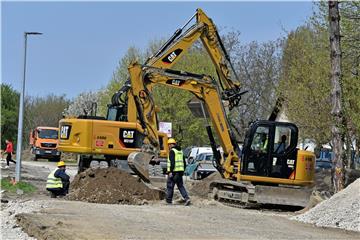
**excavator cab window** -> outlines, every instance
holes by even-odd
[[[295,125],[290,123],[286,123],[269,121],[258,121],[252,125],[247,134],[242,156],[242,174],[251,175],[282,178],[288,178],[292,171],[294,171],[297,152],[297,139],[298,131]]]
[[[248,142],[248,146],[247,153],[243,156],[246,158],[245,169],[244,169],[247,174],[253,175],[266,176],[267,174],[266,167],[269,157],[269,140],[270,130],[269,126],[259,126],[255,129],[252,129],[250,138]]]
[[[275,126],[274,131],[274,142],[271,155],[272,160],[270,176],[280,178],[287,178],[290,176],[291,172],[295,170],[295,164],[297,153],[297,138],[298,132],[297,128],[292,125],[294,124],[283,124]]]
[[[119,106],[112,105],[108,105],[108,108],[107,115],[106,119],[112,121],[122,121],[126,122],[127,120],[127,107],[124,105],[117,105]]]

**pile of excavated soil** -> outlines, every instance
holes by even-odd
[[[316,206],[305,213],[294,217],[292,219],[307,223],[311,223],[321,227],[327,227],[340,228],[348,230],[356,231],[360,231],[360,179],[357,180],[341,191],[332,196],[331,198],[320,203]]]
[[[213,173],[207,177],[201,180],[190,182],[188,186],[189,192],[193,195],[203,198],[207,198],[210,188],[210,184],[214,181],[222,179],[222,178],[219,172],[215,172]]]
[[[165,193],[159,189],[149,188],[147,185],[128,173],[112,167],[111,168],[101,169],[89,169],[75,176],[75,177],[71,184],[70,189],[71,191],[67,198],[71,200],[76,200],[96,203],[119,204],[145,204],[147,199],[148,201],[164,199]]]

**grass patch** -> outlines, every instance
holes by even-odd
[[[30,193],[36,191],[37,188],[31,184],[29,183],[20,181],[14,185],[12,184],[11,179],[7,178],[4,178],[0,180],[1,182],[1,189],[10,192],[15,193],[17,189],[21,189],[24,193]]]

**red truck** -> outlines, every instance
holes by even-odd
[[[59,161],[61,157],[61,153],[62,152],[58,151],[58,146],[59,142],[58,137],[59,129],[54,127],[37,127],[30,132],[30,139],[31,151],[33,155],[34,153],[34,161],[38,161],[36,160],[40,158],[56,161]]]

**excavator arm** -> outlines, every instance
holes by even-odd
[[[148,89],[148,86],[159,84],[190,92],[203,102],[208,112],[214,128],[220,140],[224,153],[224,158],[220,158],[216,159],[219,172],[227,179],[235,179],[236,172],[235,167],[239,167],[239,157],[235,150],[237,146],[231,135],[230,129],[223,104],[222,98],[218,84],[212,77],[205,75],[200,75],[181,71],[157,68],[150,66],[142,65],[134,63],[129,66],[129,70],[131,83],[131,93],[132,97],[135,101],[137,111],[144,122],[143,127],[146,134],[144,144],[150,144],[154,146],[158,146],[158,136],[156,120],[156,114],[154,110],[154,102],[151,93]],[[150,160],[148,154],[136,152],[129,155],[128,161],[129,165],[143,180],[148,181],[147,167]]]
[[[168,69],[172,68],[197,40],[201,40],[215,67],[219,78],[218,80],[221,90],[222,98],[228,100],[230,109],[236,106],[239,102],[242,93],[240,89],[240,85],[236,73],[216,27],[211,18],[208,17],[201,9],[197,9],[196,12],[181,28],[177,29],[170,39],[162,45],[162,47],[144,63],[149,66]],[[124,85],[112,98],[112,105],[128,104],[128,121],[135,120],[138,114],[132,110],[136,109],[135,102],[131,101],[128,95],[124,97],[124,94],[130,94],[130,78]],[[196,18],[196,22],[189,27],[187,27],[194,18]],[[152,85],[147,86],[148,91],[152,91]],[[125,99],[130,101],[125,103]]]

